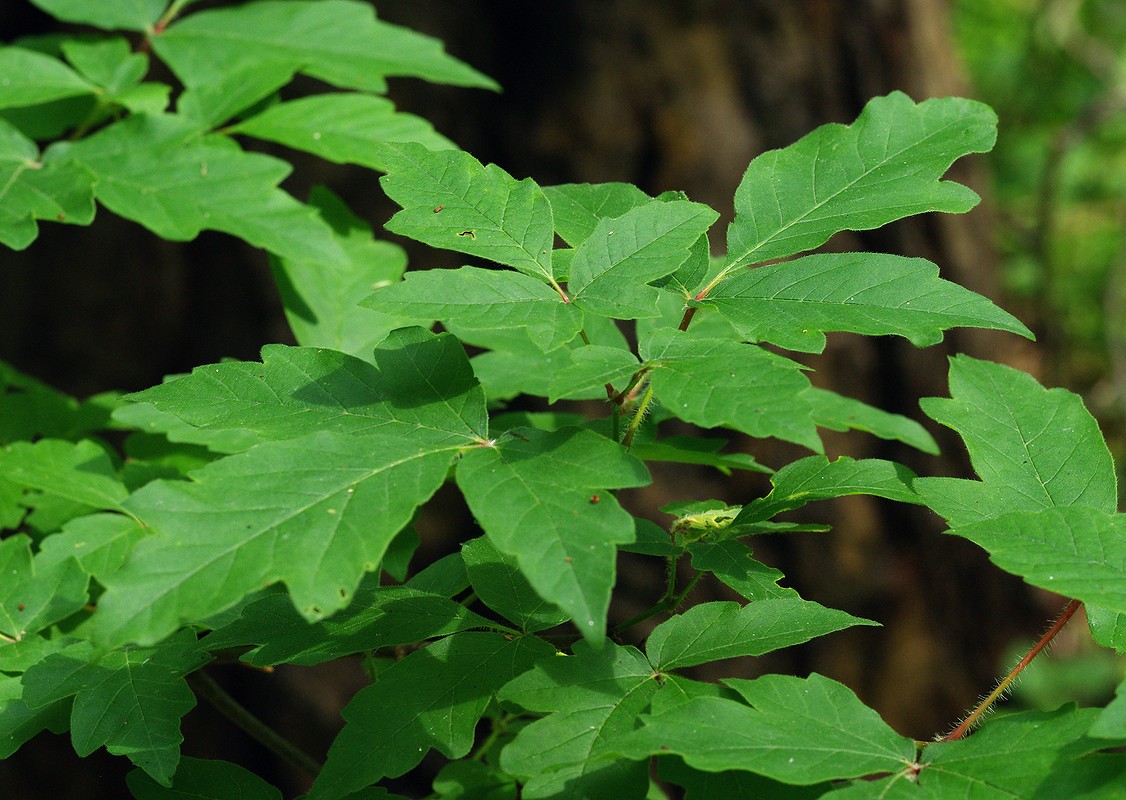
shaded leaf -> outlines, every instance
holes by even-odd
[[[304,97],[275,105],[227,129],[231,133],[239,133],[278,143],[313,154],[335,163],[354,164],[378,170],[384,169],[376,146],[382,142],[417,142],[433,150],[456,149],[456,145],[435,131],[429,122],[414,115],[396,111],[394,104],[386,98],[363,94],[338,94],[328,93]]]
[[[193,240],[203,229],[223,231],[280,255],[333,266],[346,259],[326,223],[313,211],[276,187],[293,169],[288,163],[263,154],[243,152],[222,136],[200,136],[198,124],[179,116],[134,114],[66,147],[63,158],[85,165],[99,178],[94,190],[99,202],[121,216],[136,221],[163,238],[179,241]]]
[[[608,490],[646,485],[651,480],[644,466],[616,443],[591,432],[574,428],[551,432],[525,428],[509,432],[491,446],[469,450],[458,464],[456,479],[476,519],[499,550],[514,556],[537,594],[568,612],[585,638],[599,639],[604,635],[606,614],[615,577],[616,545],[634,540],[634,518],[622,509]]]
[[[500,552],[488,537],[480,537],[462,544],[461,552],[469,580],[477,597],[488,607],[526,632],[534,632],[550,628],[567,621],[571,617],[553,604],[541,599],[520,571],[515,558]]]
[[[260,62],[240,67],[235,67],[217,76],[210,82],[188,86],[177,98],[177,113],[199,123],[200,128],[212,129],[269,97],[292,80],[295,69],[292,65]]]
[[[877,459],[855,460],[844,455],[831,462],[825,456],[810,456],[790,463],[773,474],[771,478],[773,489],[769,494],[746,505],[733,522],[734,526],[769,519],[782,512],[802,507],[809,502],[850,495],[871,495],[906,503],[923,504],[911,487],[915,476],[907,467],[894,462]]]
[[[752,552],[750,548],[735,539],[715,542],[696,542],[687,546],[695,569],[710,572],[722,582],[749,600],[758,601],[773,598],[798,597],[794,589],[778,586],[777,582],[784,577],[783,573],[752,558]]]
[[[72,40],[62,43],[62,50],[68,61],[88,79],[104,89],[109,97],[116,100],[118,96],[137,85],[148,71],[148,59],[145,53],[133,53],[127,40],[121,37],[86,41]]]
[[[130,772],[126,777],[128,787],[136,800],[228,800],[233,797],[243,800],[283,800],[280,791],[243,767],[229,762],[183,757],[171,785],[167,787],[161,785],[141,770]]]
[[[23,690],[20,676],[11,676],[0,673],[0,759],[7,758],[16,752],[22,744],[44,729],[48,729],[58,732],[65,731],[70,713],[70,700],[62,700],[52,704],[32,709],[22,698]]]
[[[559,294],[541,280],[518,273],[469,267],[453,270],[431,270],[408,272],[403,282],[385,286],[363,302],[366,307],[407,318],[451,322],[465,330],[526,329],[532,341],[546,351],[556,349],[575,338],[582,327],[583,314],[575,305],[563,302]]]
[[[695,770],[675,758],[662,758],[657,765],[661,779],[685,788],[684,800],[714,800],[721,797],[725,800],[759,800],[766,797],[772,800],[813,800],[820,797],[829,790],[830,785],[796,786],[782,784],[752,773],[740,771],[710,772]]]
[[[652,385],[657,399],[680,419],[706,427],[726,426],[756,437],[775,437],[820,451],[822,447],[810,415],[813,408],[800,394],[810,385],[799,365],[756,346],[722,339],[703,339],[673,329],[655,329],[640,345],[641,356],[652,369]]]
[[[752,772],[787,783],[804,784],[896,771],[915,759],[915,743],[890,729],[875,712],[863,705],[847,687],[815,673],[807,679],[772,674],[753,680],[724,680],[750,704],[714,697],[694,698],[663,713],[644,717],[644,728],[620,738],[615,749],[630,758],[645,758],[651,755],[679,755],[694,769],[715,772],[736,769]]]
[[[946,478],[919,478],[913,485],[925,502],[952,526],[964,526],[1006,513],[1061,506],[1080,505],[1111,512],[1117,508],[1117,481],[1113,461],[1097,424],[1078,396],[1063,389],[1044,389],[1031,376],[1007,366],[959,355],[950,361],[950,398],[925,398],[919,403],[930,418],[955,430],[964,441],[980,481]]]
[[[715,309],[732,322],[739,334],[750,341],[767,341],[792,350],[820,353],[825,349],[827,331],[846,331],[868,335],[900,335],[921,348],[941,342],[945,330],[956,327],[974,327],[1004,330],[1034,339],[1023,324],[982,296],[938,277],[938,266],[923,259],[871,253],[834,253],[817,255],[742,271],[723,281],[700,302]]]
[[[883,439],[899,441],[927,453],[937,455],[939,451],[938,445],[924,427],[914,420],[899,414],[890,413],[857,400],[831,391],[812,386],[802,393],[813,406],[813,417],[817,426],[836,431],[860,430]]]
[[[433,784],[435,794],[439,800],[516,800],[518,793],[518,787],[515,780],[509,775],[487,764],[478,761],[465,760],[447,763],[435,778]]]
[[[615,746],[620,736],[636,728],[636,719],[659,688],[654,669],[638,650],[607,642],[597,649],[582,641],[574,645],[575,656],[545,659],[503,688],[500,698],[529,710],[551,713],[521,729],[516,737],[501,753],[501,767],[525,781],[521,797],[572,799],[592,797],[643,798],[648,781],[646,765],[599,757]]]
[[[530,669],[537,660],[553,654],[553,647],[534,637],[509,638],[497,633],[470,633],[447,637],[396,662],[380,674],[378,682],[359,691],[343,711],[346,725],[331,747],[326,764],[309,795],[310,800],[334,800],[383,777],[402,775],[420,762],[429,748],[435,748],[451,760],[465,756],[473,744],[475,726],[498,689],[518,674]]]
[[[268,345],[262,349],[263,362],[229,362],[195,368],[192,374],[129,396],[173,418],[173,423],[144,426],[168,431],[172,439],[210,444],[214,438],[224,442],[226,433],[239,433],[243,449],[256,442],[297,437],[320,431],[364,435],[410,436],[417,446],[466,445],[484,439],[487,423],[484,398],[460,343],[452,335],[434,335],[416,327],[393,331],[375,351],[373,364],[333,350]],[[187,429],[196,429],[193,435],[185,435]]]
[[[414,76],[441,83],[495,89],[493,81],[445,53],[439,40],[377,19],[370,5],[349,0],[264,0],[234,7],[206,10],[181,18],[152,40],[155,51],[187,86],[216,82],[229,70],[264,64],[282,66],[341,87],[380,91],[385,88],[384,76]]]
[[[575,305],[590,312],[618,319],[658,316],[657,301],[658,291],[646,284],[673,273],[689,256],[689,250],[718,218],[717,212],[701,204],[684,201],[666,202],[652,201],[617,218],[601,220],[593,232],[575,250],[569,273],[568,290]]]
[[[840,230],[870,230],[902,217],[933,211],[962,213],[976,205],[980,198],[964,185],[939,180],[956,158],[991,149],[996,137],[996,114],[985,104],[958,98],[936,98],[917,104],[900,91],[870,101],[853,125],[826,124],[786,148],[765,153],[751,162],[735,194],[735,218],[727,230],[728,264],[731,268],[814,249]]]
[[[744,605],[726,601],[701,603],[657,626],[647,639],[646,650],[651,662],[662,671],[682,668],[739,656],[757,656],[856,625],[877,624],[797,597],[772,597]]]
[[[388,173],[379,181],[386,194],[403,208],[386,224],[388,230],[440,248],[475,255],[513,267],[523,273],[550,281],[552,277],[551,255],[554,233],[550,206],[542,191],[530,178],[518,181],[496,165],[483,166],[468,153],[447,150],[432,152],[418,143],[383,144],[378,154]]]
[[[84,757],[104,745],[110,753],[127,757],[161,784],[169,786],[179,760],[180,718],[195,706],[195,697],[183,680],[183,676],[203,665],[207,659],[201,652],[192,632],[184,631],[156,647],[116,651],[92,664],[93,649],[89,642],[81,642],[47,658],[26,672],[23,679],[25,702],[32,707],[45,706],[74,694],[71,716],[71,736],[77,755]]]
[[[756,461],[752,455],[745,453],[724,453],[718,452],[727,444],[726,440],[700,437],[678,436],[668,436],[660,439],[646,440],[641,437],[635,439],[631,451],[641,460],[690,464],[696,464],[714,467],[724,474],[729,474],[732,469],[745,470],[769,474],[772,470]]]
[[[371,227],[352,213],[339,197],[323,187],[316,186],[310,194],[309,202],[332,228],[346,257],[345,261],[329,272],[319,263],[293,259],[271,259],[271,264],[290,326],[298,343],[303,346],[332,348],[370,361],[372,351],[392,330],[412,323],[405,316],[383,313],[361,304],[374,288],[394,283],[400,279],[406,267],[406,253],[397,245],[373,239]]]
[[[227,608],[249,594],[280,580],[286,583],[295,606],[309,621],[318,620],[349,604],[364,572],[376,570],[390,542],[443,482],[457,449],[430,445],[417,437],[341,436],[325,432],[266,444],[215,462],[192,474],[193,481],[154,481],[130,497],[126,506],[156,533],[136,545],[127,564],[106,579],[108,586],[93,620],[97,642],[106,649],[126,642],[155,643],[184,623],[202,620]]]
[[[311,623],[297,612],[289,599],[281,595],[271,595],[255,601],[244,608],[237,620],[217,630],[203,641],[209,650],[253,644],[262,645],[242,658],[255,666],[269,666],[283,663],[310,666],[345,656],[403,644],[410,644],[475,628],[495,627],[489,621],[450,599],[406,586],[380,586],[369,578],[360,587],[347,607],[325,619]]]
[[[1126,738],[1126,681],[1122,681],[1117,688],[1115,698],[1104,708],[1099,712],[1098,716],[1088,731],[1088,736],[1103,738]]]

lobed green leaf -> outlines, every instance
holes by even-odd
[[[469,633],[447,637],[424,649],[415,651],[380,674],[379,681],[357,693],[343,712],[346,725],[333,744],[326,763],[309,794],[309,800],[334,800],[386,776],[394,777],[403,774],[419,763],[430,748],[436,748],[449,759],[465,757],[473,743],[476,724],[496,693],[507,681],[531,668],[535,662],[554,653],[551,647],[536,637],[507,637],[497,633]]]
[[[530,178],[518,182],[497,165],[483,166],[468,153],[447,150],[432,152],[420,144],[404,142],[382,145],[379,155],[388,172],[379,182],[386,194],[403,208],[387,224],[388,230],[440,248],[483,257],[549,282],[553,280],[551,257],[554,236],[550,206],[541,189]]]
[[[476,596],[488,607],[526,632],[535,632],[560,625],[570,619],[570,615],[539,596],[522,573],[515,558],[499,551],[488,537],[478,537],[462,544],[461,553],[470,583]]]
[[[656,398],[680,419],[706,427],[727,426],[756,437],[772,436],[820,451],[822,446],[811,418],[812,407],[800,394],[810,385],[800,365],[755,346],[722,339],[699,338],[677,330],[657,328],[641,342],[640,353],[652,371],[652,385]]]
[[[888,412],[857,400],[825,389],[811,386],[802,393],[813,406],[813,416],[816,426],[836,431],[860,430],[883,439],[899,441],[927,453],[935,455],[939,453],[938,445],[922,425],[905,416]]]
[[[526,329],[533,342],[546,352],[560,347],[574,339],[582,328],[584,314],[573,304],[564,302],[559,294],[542,281],[523,274],[465,266],[455,270],[432,270],[409,272],[403,281],[378,290],[363,303],[366,307],[407,318],[450,322],[464,330]]]
[[[870,101],[853,125],[824,125],[786,148],[765,153],[751,162],[735,194],[735,218],[727,230],[728,269],[814,249],[840,230],[870,230],[906,216],[933,211],[963,213],[976,205],[980,198],[966,186],[940,179],[954,161],[966,154],[989,151],[996,138],[996,114],[985,104],[960,98],[935,98],[916,104],[900,91]]]
[[[504,686],[499,698],[530,710],[551,713],[523,728],[501,753],[501,767],[525,781],[521,797],[533,798],[642,797],[647,783],[646,765],[601,757],[614,748],[619,738],[635,728],[636,719],[659,688],[655,671],[643,654],[633,648],[606,643],[597,649],[584,642],[576,643],[573,656],[543,659],[535,667]]]
[[[657,626],[647,640],[646,651],[653,665],[662,671],[682,668],[740,656],[756,656],[803,642],[856,625],[872,625],[876,623],[793,596],[763,599],[744,605],[726,601],[701,603]]]
[[[32,3],[60,20],[75,23],[86,24],[105,29],[121,29],[139,31],[149,31],[168,5],[168,0],[100,0],[94,4],[86,0],[31,0]]]
[[[507,432],[492,445],[469,450],[457,465],[456,480],[479,524],[500,551],[512,555],[538,595],[567,611],[585,638],[601,639],[605,631],[606,614],[615,577],[616,545],[634,541],[634,521],[608,490],[646,485],[651,480],[643,464],[614,442],[587,430],[571,428],[553,432],[525,428]]]
[[[815,673],[807,679],[771,674],[752,681],[731,679],[723,682],[737,691],[749,705],[720,697],[696,697],[663,712],[643,717],[644,727],[619,739],[615,749],[629,758],[638,759],[654,755],[679,755],[693,768],[714,772],[732,769],[750,771],[785,783],[805,784],[899,770],[914,759],[916,745],[887,726],[877,713],[863,705],[847,687]]]
[[[264,0],[232,7],[206,10],[183,17],[151,40],[153,48],[187,87],[218,82],[227,71],[263,65],[277,65],[341,87],[383,92],[386,76],[412,76],[439,83],[495,89],[495,82],[445,52],[437,39],[377,19],[370,5],[352,0]]]
[[[377,148],[380,142],[417,142],[432,150],[456,149],[456,145],[433,129],[430,123],[414,115],[396,111],[394,104],[385,98],[364,94],[335,94],[329,93],[305,97],[271,106],[262,112],[228,128],[226,132],[243,134],[308,152],[335,163],[354,164],[382,171],[384,167]]]
[[[961,326],[1004,330],[1034,339],[1030,331],[1018,320],[982,296],[938,277],[938,266],[923,259],[871,253],[836,253],[816,255],[742,271],[719,284],[699,303],[715,309],[733,323],[740,335],[751,341],[767,341],[784,348],[806,352],[823,352],[826,343],[825,332],[846,331],[867,335],[900,335],[920,348],[939,343],[945,330]]]
[[[919,403],[930,418],[955,430],[964,441],[980,481],[946,478],[919,478],[913,486],[929,507],[945,518],[951,527],[962,527],[1008,513],[1076,505],[1112,512],[1117,508],[1117,480],[1113,461],[1097,424],[1078,396],[1063,389],[1045,389],[1027,374],[1006,366],[960,355],[950,360],[950,399],[926,398]]]

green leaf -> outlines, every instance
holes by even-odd
[[[44,563],[38,558],[32,559],[29,538],[21,534],[0,540],[0,574],[6,577],[0,585],[0,633],[9,640],[18,641],[28,635],[44,629],[81,609],[87,601],[88,576],[73,559],[52,563]]]
[[[857,400],[831,391],[811,386],[802,393],[813,406],[813,416],[816,426],[836,431],[860,430],[883,439],[899,441],[927,453],[935,455],[939,453],[938,445],[922,425],[905,416],[888,412]]]
[[[180,762],[172,783],[169,787],[162,786],[141,770],[130,772],[126,777],[128,787],[136,800],[230,800],[233,796],[243,800],[283,800],[280,791],[243,767],[229,762],[183,757]]]
[[[87,0],[31,0],[32,3],[58,19],[68,22],[86,24],[105,29],[121,29],[139,31],[149,31],[168,5],[168,0],[102,0],[92,3]]]
[[[0,109],[35,105],[63,98],[95,93],[97,88],[56,58],[34,51],[17,47],[0,47],[0,74],[8,76],[6,80],[0,81]]]
[[[503,553],[486,537],[479,537],[462,544],[462,556],[473,591],[485,605],[526,632],[534,632],[550,628],[566,622],[570,617],[553,604],[542,599],[520,571],[515,558]]]
[[[1105,708],[1101,710],[1097,718],[1088,731],[1089,736],[1103,738],[1126,738],[1126,681],[1122,681],[1117,688],[1115,698]]]
[[[616,545],[634,540],[634,521],[608,490],[646,485],[651,480],[645,467],[617,444],[590,431],[571,428],[550,433],[526,428],[509,432],[491,446],[469,450],[458,464],[456,479],[476,519],[499,550],[514,556],[537,594],[569,613],[585,638],[598,639],[604,635],[606,614],[615,577]]]
[[[651,198],[632,184],[611,182],[598,184],[566,184],[542,188],[551,205],[557,234],[572,247],[577,247],[593,233],[601,220],[617,218],[638,207],[649,203]]]
[[[987,800],[1021,797],[1037,798],[1072,797],[1070,788],[1063,794],[1039,794],[1037,789],[1071,758],[1097,749],[1103,744],[1082,737],[1098,710],[1066,708],[1048,713],[1035,711],[1009,715],[990,722],[972,736],[955,742],[942,742],[929,745],[924,752],[916,784],[900,779],[901,791],[887,795],[896,798],[980,798]],[[834,792],[830,797],[878,797],[880,786],[872,786],[876,791]]]
[[[688,546],[694,568],[712,573],[722,582],[750,601],[757,601],[776,598],[787,598],[798,597],[794,589],[778,586],[777,582],[784,577],[783,573],[752,558],[750,548],[735,539],[715,542],[694,542]]]
[[[640,353],[652,370],[652,385],[657,399],[680,419],[706,427],[726,426],[755,437],[772,436],[820,451],[822,447],[810,415],[813,408],[800,394],[810,385],[797,364],[754,345],[719,339],[698,338],[680,331],[660,327],[651,332],[641,343]]]
[[[155,52],[168,64],[186,86],[218,82],[226,71],[262,64],[283,66],[340,87],[379,91],[385,88],[384,76],[413,76],[440,83],[496,89],[495,82],[445,53],[439,40],[376,19],[370,5],[349,0],[269,0],[196,13],[177,21],[152,41]]]
[[[150,68],[146,54],[132,52],[127,40],[121,37],[88,41],[72,40],[62,43],[62,50],[68,61],[88,79],[104,89],[112,99],[139,84]]]
[[[290,326],[298,343],[304,346],[331,348],[368,360],[372,351],[393,329],[410,324],[408,318],[380,312],[362,304],[373,288],[394,283],[400,279],[406,266],[406,255],[401,248],[388,242],[374,240],[370,226],[355,216],[337,196],[320,185],[311,191],[309,202],[332,228],[347,259],[329,272],[318,262],[290,259],[270,259]]]
[[[654,755],[680,755],[691,768],[713,772],[734,769],[752,772],[787,783],[804,784],[897,771],[915,759],[915,743],[887,727],[877,713],[863,705],[847,687],[815,673],[807,679],[772,674],[753,680],[726,680],[750,705],[716,697],[694,698],[663,713],[644,717],[644,728],[620,738],[615,750],[634,760]]]
[[[750,164],[735,194],[735,218],[727,230],[729,269],[814,249],[840,230],[870,230],[906,216],[933,211],[962,213],[976,205],[980,198],[966,186],[939,179],[959,156],[991,150],[996,136],[996,114],[985,104],[958,98],[937,98],[917,104],[900,91],[870,101],[853,125],[825,124],[787,148],[766,152]]]
[[[651,662],[662,672],[740,656],[756,656],[803,642],[856,625],[876,625],[870,621],[796,597],[778,597],[760,600],[744,605],[727,601],[701,603],[657,626],[647,639],[646,650]]]
[[[333,350],[267,345],[262,352],[263,362],[229,362],[196,368],[192,374],[129,396],[196,429],[196,436],[186,439],[173,423],[162,427],[175,435],[170,438],[208,444],[234,431],[241,435],[244,448],[256,442],[298,437],[319,431],[364,435],[407,436],[416,446],[467,445],[483,441],[488,427],[484,398],[460,343],[450,334],[434,335],[417,328],[394,330],[375,352],[373,364]]]
[[[48,728],[57,732],[65,731],[70,713],[70,701],[60,701],[53,704],[33,709],[22,699],[23,689],[20,676],[11,676],[0,673],[0,759],[5,759],[14,754],[20,746],[41,731]]]
[[[282,663],[311,666],[345,656],[403,644],[410,644],[475,628],[497,627],[489,621],[451,599],[405,586],[379,586],[371,575],[362,584],[347,607],[328,618],[311,624],[294,609],[292,602],[282,595],[269,595],[246,605],[237,620],[217,630],[203,641],[209,650],[253,644],[262,645],[242,659],[256,666],[270,666]]]
[[[291,65],[261,62],[230,69],[215,77],[214,81],[189,86],[180,95],[177,101],[177,113],[197,122],[200,128],[212,129],[269,97],[292,80],[295,68]]]
[[[961,527],[1011,512],[1080,504],[1112,513],[1117,508],[1117,481],[1113,461],[1097,424],[1078,396],[1063,389],[1044,389],[1030,375],[1006,366],[960,355],[950,360],[950,399],[924,398],[919,405],[932,419],[955,430],[965,442],[973,466],[981,481],[946,478],[919,478],[913,485],[925,502],[951,525]]]
[[[734,526],[769,519],[782,512],[802,507],[809,502],[850,495],[872,495],[910,504],[923,504],[912,488],[915,475],[907,467],[894,462],[877,459],[855,460],[844,455],[831,462],[825,456],[810,456],[791,463],[774,473],[771,479],[773,489],[769,494],[746,505],[733,522]]]
[[[382,142],[417,142],[432,150],[456,149],[456,145],[435,131],[429,122],[414,115],[396,111],[393,103],[385,98],[363,94],[338,94],[328,93],[301,98],[271,106],[262,112],[229,128],[229,133],[239,133],[278,143],[313,154],[335,163],[354,164],[382,171],[384,165],[378,154],[378,144]]]
[[[714,467],[727,476],[734,469],[745,470],[769,474],[773,471],[756,461],[752,455],[745,453],[724,453],[718,452],[728,444],[725,440],[721,439],[685,436],[670,436],[659,439],[647,440],[640,434],[634,441],[631,451],[639,458],[645,461],[667,462],[687,464],[696,464]]]
[[[448,758],[455,759],[465,756],[473,744],[475,727],[497,690],[511,679],[554,651],[548,644],[534,637],[509,638],[497,633],[470,633],[448,637],[422,650],[415,651],[380,674],[378,682],[359,691],[343,711],[346,725],[331,747],[326,764],[309,795],[309,800],[334,800],[383,777],[402,775],[420,762],[429,748],[435,748]]]
[[[658,764],[658,773],[661,779],[685,788],[684,800],[714,800],[719,797],[728,800],[759,800],[764,797],[773,800],[813,800],[822,796],[832,787],[828,784],[809,786],[793,786],[779,783],[751,773],[741,771],[709,772],[694,770],[676,758],[662,758]]]
[[[447,150],[433,152],[419,144],[405,142],[382,145],[378,154],[388,171],[379,181],[386,194],[403,208],[387,224],[386,229],[433,246],[489,259],[550,282],[552,278],[551,258],[553,235],[551,208],[541,189],[530,178],[517,181],[497,165],[483,166],[468,153]]]
[[[93,188],[94,178],[85,167],[60,161],[51,157],[40,158],[37,146],[6,120],[0,118],[0,243],[17,250],[26,248],[38,235],[37,219],[84,225],[92,221],[95,213]]]
[[[599,756],[614,748],[619,738],[636,727],[636,719],[659,688],[654,669],[636,648],[607,643],[596,649],[581,641],[574,646],[575,656],[545,659],[504,687],[500,699],[517,704],[530,711],[552,712],[520,730],[516,738],[501,751],[501,767],[525,781],[522,794],[523,798],[558,798],[562,800],[578,800],[589,797],[642,797],[647,783],[647,765],[612,759],[599,760]]]
[[[16,484],[98,509],[123,510],[122,502],[129,493],[118,477],[105,448],[86,438],[76,443],[57,439],[43,439],[34,443],[17,442],[0,449],[0,473]]]
[[[161,784],[169,786],[179,760],[180,718],[195,706],[195,697],[182,678],[207,662],[192,632],[183,631],[157,647],[115,651],[93,664],[93,649],[89,642],[80,642],[46,659],[26,672],[23,679],[25,701],[32,708],[48,705],[71,695],[75,696],[71,714],[71,736],[77,755],[84,757],[104,745],[111,754],[126,756]]]
[[[521,274],[466,266],[455,270],[430,270],[409,272],[403,281],[378,290],[363,303],[366,307],[407,318],[451,322],[465,330],[526,329],[532,340],[545,351],[553,350],[573,340],[582,328],[583,314],[575,305],[563,302],[561,296],[541,280]]]
[[[1102,646],[1112,648],[1121,654],[1126,652],[1126,613],[1113,612],[1096,605],[1087,604],[1086,609],[1086,614],[1089,626],[1094,640]]]
[[[463,760],[446,764],[435,778],[433,784],[435,794],[439,800],[517,800],[519,791],[515,780],[509,775],[487,764],[477,761]]]
[[[598,345],[574,348],[570,353],[571,363],[551,375],[550,384],[549,402],[553,403],[562,398],[570,396],[586,397],[604,390],[607,384],[620,384],[624,389],[624,382],[638,370],[640,365],[636,357],[628,350]]]
[[[146,536],[147,532],[137,520],[121,514],[99,513],[76,518],[67,522],[60,533],[49,536],[41,543],[37,563],[45,566],[59,564],[72,556],[85,571],[103,583],[106,576],[112,574],[124,563],[135,544]]]
[[[349,603],[364,572],[376,570],[390,541],[412,518],[415,511],[444,481],[456,450],[401,436],[344,436],[325,432],[266,444],[213,463],[192,474],[193,481],[155,481],[131,496],[126,506],[156,533],[137,544],[127,564],[107,579],[108,587],[93,620],[97,642],[106,648],[127,642],[154,644],[183,623],[202,620],[229,607],[247,595],[277,581],[285,582],[296,606],[309,621],[321,619]]]
[[[741,336],[751,341],[767,341],[788,349],[816,353],[824,351],[827,331],[846,331],[868,335],[900,335],[922,348],[942,341],[944,331],[958,326],[997,329],[1035,338],[1021,322],[980,295],[938,277],[938,266],[923,259],[871,253],[835,253],[817,255],[743,271],[717,285],[700,303],[714,308],[732,323]]]
[[[975,542],[989,552],[990,559],[1004,570],[1020,576],[1033,585],[1094,604],[1113,612],[1126,613],[1126,516],[1080,506],[1063,506],[1000,515],[975,524],[953,527],[949,532]]]
[[[69,145],[62,157],[85,165],[99,178],[95,191],[98,201],[117,214],[140,223],[163,238],[180,241],[193,240],[203,229],[223,231],[285,257],[334,266],[347,259],[326,223],[312,210],[276,187],[292,171],[290,164],[270,156],[238,150],[225,136],[200,137],[197,124],[178,116],[134,114],[83,140]]]
[[[576,248],[570,268],[568,290],[575,305],[590,312],[617,319],[629,319],[658,316],[657,304],[658,290],[645,284],[673,273],[689,256],[689,250],[716,220],[719,214],[705,205],[683,201],[665,202],[654,200],[617,218],[601,220],[593,232]]]

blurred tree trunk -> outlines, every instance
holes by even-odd
[[[851,122],[869,98],[899,88],[916,99],[969,93],[951,35],[945,0],[729,0],[518,3],[510,2],[442,3],[399,0],[379,4],[383,17],[442,37],[450,51],[488,72],[506,88],[498,98],[411,85],[399,98],[484,161],[495,160],[515,175],[550,182],[626,180],[654,193],[675,187],[731,217],[733,192],[749,160],[766,149],[785,146],[823,122]],[[950,724],[991,683],[1002,650],[1016,634],[1033,632],[1055,601],[1033,608],[1021,583],[993,569],[979,549],[941,534],[941,522],[927,511],[899,508],[867,498],[851,498],[832,507],[815,506],[807,518],[833,523],[834,533],[756,544],[756,552],[781,567],[804,596],[879,620],[887,627],[844,633],[749,668],[823,672],[847,682],[903,732],[924,739]],[[1010,337],[958,330],[944,345],[920,351],[903,342],[834,334],[825,355],[812,360],[817,383],[919,419],[916,397],[946,394],[946,358],[953,351],[1031,366]],[[939,215],[909,219],[872,233],[839,235],[826,246],[831,250],[872,250],[926,257],[941,265],[943,276],[997,299],[988,202],[967,216]],[[945,452],[938,461],[858,434],[826,436],[830,454],[896,458],[928,474],[970,475],[961,443],[931,426]],[[650,508],[682,497],[686,475],[660,473],[652,490],[639,500]],[[708,485],[695,477],[693,487],[733,502],[744,502],[763,488],[756,482]],[[981,161],[967,158],[950,175],[987,195]],[[777,466],[802,453],[755,443],[755,453]],[[624,570],[621,580],[647,585],[646,578]]]

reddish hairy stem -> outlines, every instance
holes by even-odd
[[[1081,600],[1071,600],[1043,636],[987,697],[952,731],[940,739],[940,741],[952,741],[961,739],[989,708],[1008,688],[1016,678],[1028,665],[1053,639],[1081,606]]]

